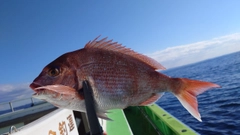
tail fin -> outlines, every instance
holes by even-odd
[[[172,91],[174,94],[178,99],[184,107],[186,109],[187,109],[190,114],[194,117],[200,121],[202,121],[201,118],[200,114],[198,110],[198,104],[196,96],[211,88],[216,88],[220,87],[219,85],[208,82],[193,80],[192,80],[185,78],[172,78],[174,82],[175,83],[180,84],[179,87],[173,87]]]

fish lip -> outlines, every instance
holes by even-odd
[[[32,95],[37,95],[44,92],[46,90],[44,89],[38,89],[34,90],[36,92]]]
[[[35,93],[32,95],[35,97],[39,96],[40,94],[43,94],[47,90],[43,88],[39,88],[39,87],[41,87],[40,85],[39,87],[33,88],[33,90]],[[33,87],[33,86],[32,86]],[[39,88],[39,89],[38,89]]]
[[[34,82],[32,83],[31,83],[29,87],[36,92],[37,92],[36,88],[43,86],[35,82]]]

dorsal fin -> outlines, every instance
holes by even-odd
[[[118,52],[135,58],[141,61],[142,61],[150,66],[156,70],[159,69],[165,69],[162,65],[155,60],[146,56],[133,51],[134,50],[132,50],[121,45],[116,42],[112,42],[112,40],[107,40],[107,37],[100,40],[97,39],[101,36],[99,36],[92,41],[89,41],[85,46],[84,48],[89,49],[93,48],[102,49],[104,50]]]

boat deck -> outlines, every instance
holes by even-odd
[[[114,121],[107,121],[100,119],[99,121],[103,126],[103,130],[109,135],[130,135],[134,134],[139,135],[147,135],[145,134],[157,135],[161,134],[162,135],[191,135],[198,134],[192,129],[158,106],[158,105],[154,104],[150,106],[130,107],[123,110],[118,109],[114,110],[110,110],[107,116]],[[8,132],[11,126],[13,125],[17,127],[23,127],[20,129],[24,129],[24,127],[31,127],[29,122],[31,122],[44,115],[47,113],[51,112],[49,116],[54,116],[54,113],[61,113],[58,111],[50,112],[56,109],[55,107],[48,103],[45,103],[29,108],[2,115],[0,115],[0,128],[2,128],[0,134]],[[74,112],[73,115],[74,115],[77,128],[79,135],[89,133],[89,128],[87,123],[86,114],[78,112]],[[42,117],[39,121],[44,121]],[[44,119],[49,119],[44,116]],[[38,134],[35,131],[34,133],[36,135]],[[43,128],[49,128],[48,127]],[[51,131],[50,130],[45,131]]]

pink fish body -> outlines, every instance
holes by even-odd
[[[82,49],[67,53],[61,56],[46,66],[37,78],[33,82],[30,86],[37,93],[33,96],[37,98],[43,99],[59,107],[85,112],[85,104],[83,93],[78,94],[78,90],[82,89],[82,83],[85,79],[89,82],[93,90],[93,95],[98,116],[106,119],[105,111],[118,108],[122,109],[131,106],[140,106],[152,104],[160,98],[164,92],[172,92],[179,100],[184,107],[197,119],[201,122],[201,117],[198,111],[198,105],[196,97],[199,94],[211,88],[218,87],[218,85],[208,82],[187,79],[185,78],[172,78],[155,71],[158,70],[165,69],[161,64],[150,58],[126,48],[115,42],[107,41],[106,38],[98,41],[96,37],[96,39],[86,44],[86,46]]]

